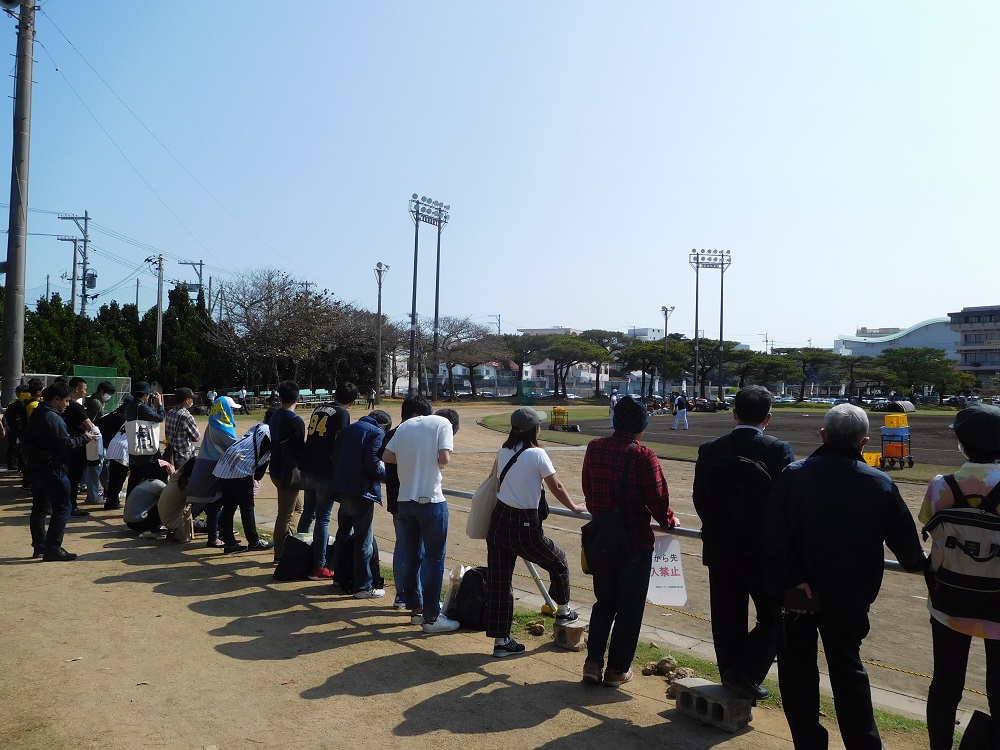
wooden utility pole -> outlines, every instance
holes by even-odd
[[[157,368],[160,369],[162,365],[162,349],[163,327],[163,266],[164,260],[162,255],[158,255],[156,260],[158,269],[157,306],[156,347]]]

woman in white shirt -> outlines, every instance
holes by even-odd
[[[575,621],[579,615],[569,607],[570,584],[566,553],[543,533],[539,510],[544,493],[542,486],[543,481],[555,498],[574,513],[584,513],[585,505],[575,503],[559,480],[547,453],[537,445],[541,421],[545,415],[524,406],[511,414],[511,432],[498,453],[497,466],[503,477],[498,493],[498,501],[487,536],[488,554],[487,597],[487,635],[494,638],[493,656],[499,658],[523,653],[525,647],[510,636],[513,613],[512,580],[514,566],[518,557],[539,565],[550,574],[550,595],[557,605],[556,623],[562,625]]]

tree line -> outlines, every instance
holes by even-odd
[[[288,377],[309,388],[331,388],[346,379],[366,388],[375,384],[375,355],[380,323],[376,314],[274,268],[246,270],[225,282],[211,315],[202,294],[193,297],[182,284],[167,293],[159,361],[156,349],[156,308],[141,313],[135,304],[106,303],[93,318],[77,314],[56,294],[26,310],[24,372],[67,373],[77,364],[117,368],[119,376],[156,381],[168,392],[180,386],[267,388]],[[718,382],[721,355],[723,384],[734,389],[755,383],[774,389],[779,382],[790,384],[800,399],[805,399],[808,383],[844,383],[848,393],[918,393],[929,387],[939,394],[993,387],[957,370],[942,350],[926,348],[891,348],[878,357],[836,355],[828,350],[810,347],[778,349],[766,354],[739,348],[738,342],[701,339],[697,342],[675,333],[664,341],[640,342],[617,331],[593,329],[578,334],[502,335],[468,317],[444,316],[439,319],[437,359],[448,369],[447,393],[456,394],[455,367],[467,368],[472,393],[479,391],[475,370],[491,363],[520,382],[525,366],[551,360],[556,394],[566,395],[568,374],[577,366],[607,369],[614,380],[639,372],[641,391],[651,395],[656,375],[672,383],[697,376],[701,396]],[[410,321],[393,321],[384,316],[381,322],[383,370],[393,386],[406,378]],[[433,321],[420,318],[417,327],[415,371],[421,375],[422,388],[435,377]],[[596,396],[605,388],[599,373],[593,388]]]

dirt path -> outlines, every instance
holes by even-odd
[[[757,709],[751,731],[733,737],[678,715],[664,695],[663,678],[639,677],[623,691],[584,687],[579,680],[583,654],[557,650],[542,639],[529,639],[527,657],[492,660],[486,636],[465,632],[428,638],[391,609],[391,597],[372,603],[336,595],[329,584],[273,582],[268,555],[224,556],[199,544],[177,546],[136,538],[113,513],[101,511],[71,522],[65,545],[81,557],[68,565],[28,560],[27,501],[11,475],[0,476],[0,563],[5,567],[0,634],[0,747],[14,750],[80,748],[257,748],[338,746],[415,747],[430,742],[441,748],[604,748],[624,742],[628,748],[791,748],[781,712]],[[707,592],[694,541],[685,543],[689,603],[682,611],[647,607],[647,622],[657,633],[699,653],[708,653]],[[473,490],[488,469],[502,435],[474,426],[474,419],[498,407],[463,407],[456,457],[446,470],[446,487]],[[873,630],[868,653],[921,663],[913,643],[929,643],[923,608],[902,590],[891,599],[890,636]],[[464,501],[453,501],[449,562],[485,562],[485,544],[464,538]],[[682,524],[697,525],[690,503],[691,464],[670,462],[666,469]],[[552,449],[553,461],[571,493],[580,498],[581,449]],[[579,547],[579,520],[555,518],[546,523],[551,535],[574,554]],[[389,514],[379,513],[375,530],[387,565],[393,547]],[[265,481],[257,512],[263,521],[274,517],[274,489]],[[522,606],[538,607],[539,600],[526,576],[518,576]],[[592,600],[588,579],[577,575],[573,596],[585,609]],[[923,737],[892,741],[893,748],[924,747]]]

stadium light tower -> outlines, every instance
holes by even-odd
[[[665,364],[666,366],[666,358],[669,354],[668,341],[667,337],[668,333],[668,326],[669,318],[676,306],[662,306],[661,310],[664,316],[664,342]],[[662,381],[662,388],[664,400],[666,399],[666,374],[664,371]]]
[[[705,395],[705,383],[701,381],[699,390],[699,330],[698,326],[699,314],[699,277],[701,268],[720,269],[720,327],[719,350],[719,399],[722,395],[724,290],[724,274],[731,263],[731,251],[693,249],[689,256],[689,262],[696,272],[695,328],[694,385],[694,389],[703,399]]]
[[[409,381],[408,394],[414,393],[414,377],[416,357],[416,340],[417,320],[416,305],[419,226],[422,221],[437,227],[437,254],[435,288],[434,335],[434,375],[432,389],[432,399],[437,399],[439,320],[439,297],[441,234],[450,217],[450,205],[445,205],[441,202],[413,193],[409,202],[409,210],[415,226],[413,283],[410,332]]]

